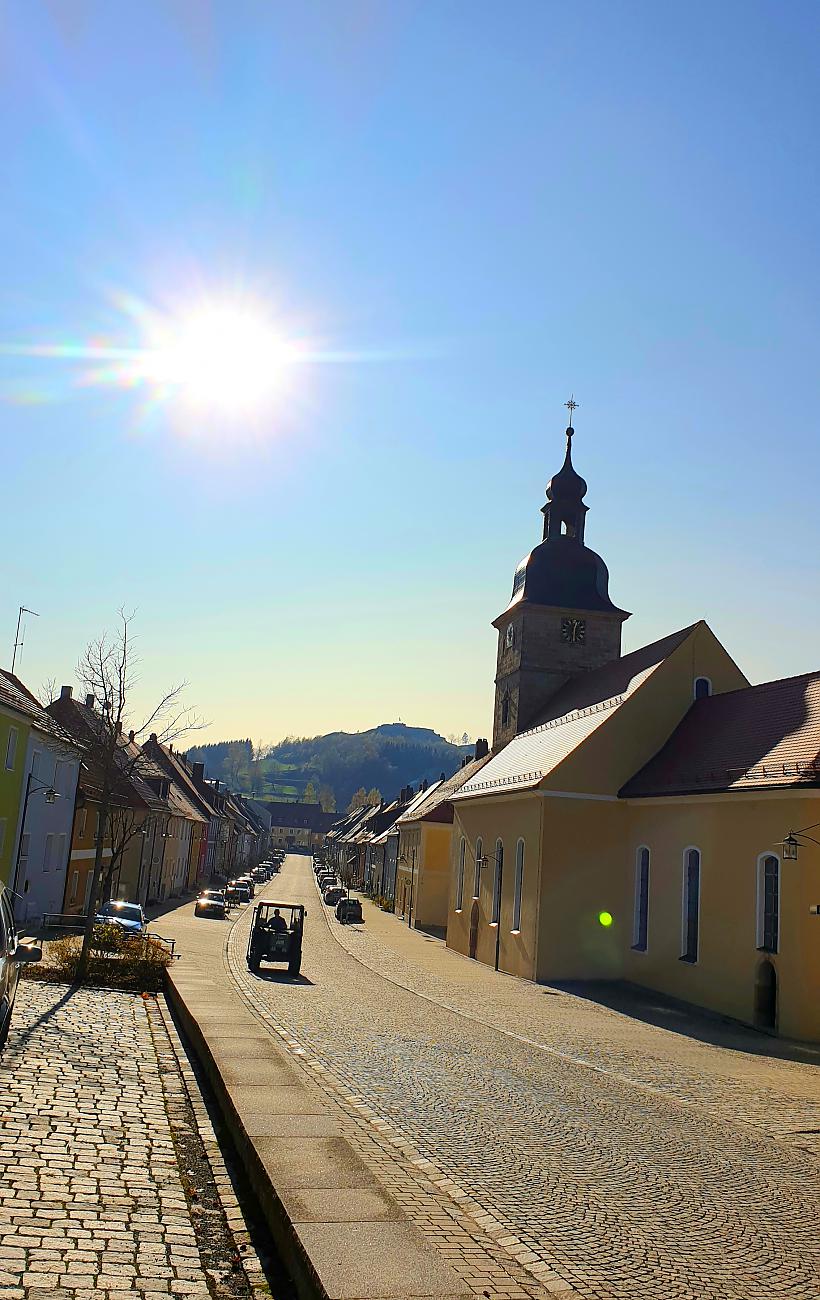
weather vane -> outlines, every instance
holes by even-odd
[[[567,431],[568,437],[571,438],[574,432],[573,425],[573,412],[577,409],[579,404],[575,402],[574,395],[571,395],[570,399],[564,404],[569,412],[569,423]]]

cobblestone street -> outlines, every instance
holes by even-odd
[[[117,1300],[123,1296],[165,1297],[214,1296],[216,1300],[250,1300],[266,1288],[199,1092],[166,1011],[159,1000],[115,992],[25,981],[20,986],[10,1037],[0,1065],[0,1299],[5,1300],[51,1300],[62,1295],[77,1300]]]
[[[659,1028],[579,997],[501,977],[367,907],[365,927],[339,928],[317,897],[308,858],[291,856],[265,895],[306,902],[309,912],[301,983],[250,975],[244,961],[250,910],[232,928],[226,954],[230,973],[253,1009],[356,1119],[362,1156],[377,1168],[424,1230],[438,1236],[442,1251],[457,1254],[474,1292],[553,1294],[603,1300],[680,1297],[689,1300],[768,1300],[777,1294],[808,1300],[819,1295],[817,1226],[820,1209],[817,1155],[818,1075],[814,1065],[755,1053],[777,1045],[741,1031],[723,1030],[727,1046]],[[463,1232],[466,1219],[474,1225],[474,1249],[486,1262],[469,1270]],[[443,1203],[459,1211],[459,1232]],[[487,1259],[508,1276],[490,1276]],[[440,1202],[433,1209],[422,1180]]]

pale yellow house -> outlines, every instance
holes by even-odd
[[[783,839],[820,821],[820,673],[752,687],[704,621],[622,657],[619,632],[626,615],[609,601],[607,566],[583,544],[586,484],[572,469],[569,432],[566,461],[548,488],[543,542],[517,567],[511,603],[495,623],[499,634],[493,753],[486,765],[454,792],[447,944],[514,975],[540,980],[624,979],[784,1035],[820,1040],[820,918],[809,909],[820,902],[820,846],[797,834],[798,860],[784,860]]]
[[[486,740],[479,740],[476,745],[475,757],[466,762],[448,779],[435,783],[396,820],[400,831],[396,888],[396,910],[409,923],[428,932],[444,936],[447,929],[452,836],[454,816],[453,796],[471,777],[476,775],[490,758]]]

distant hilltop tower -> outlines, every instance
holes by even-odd
[[[613,604],[608,595],[608,568],[601,557],[584,545],[587,484],[572,465],[572,414],[578,404],[569,399],[570,423],[566,430],[566,453],[562,467],[547,485],[542,542],[521,561],[515,572],[510,604],[492,623],[498,631],[498,644],[493,736],[494,750],[516,735],[534,725],[552,696],[571,677],[621,656],[621,625],[630,615]]]

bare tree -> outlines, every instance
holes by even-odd
[[[139,738],[154,732],[160,744],[167,744],[181,735],[204,725],[201,720],[182,705],[181,698],[186,683],[170,688],[133,730],[133,739],[123,733],[129,718],[129,698],[133,687],[136,664],[130,629],[133,616],[121,610],[119,626],[115,635],[105,634],[89,644],[78,666],[77,675],[87,694],[94,698],[94,723],[87,730],[83,744],[85,761],[99,786],[99,814],[95,845],[94,866],[78,972],[81,979],[87,968],[94,924],[104,873],[105,836],[111,835],[112,860],[118,839],[118,861],[129,839],[137,833],[136,818],[130,820],[123,810],[122,790],[133,775],[138,775],[142,759]]]
[[[41,705],[45,708],[55,700],[58,696],[57,678],[51,677],[44,681],[40,688],[38,697]]]

